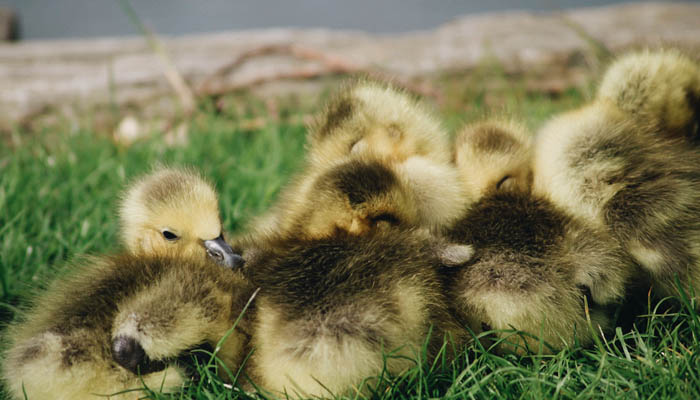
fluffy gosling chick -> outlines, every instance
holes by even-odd
[[[410,226],[418,221],[418,210],[409,190],[400,180],[396,173],[377,160],[351,160],[330,169],[316,179],[305,198],[297,198],[295,203],[287,203],[287,217],[281,221],[280,230],[283,236],[297,237],[311,239],[331,236],[339,231],[354,234],[362,234],[375,227],[378,223]]]
[[[116,256],[87,258],[79,265],[71,276],[55,281],[46,292],[38,296],[22,321],[11,325],[6,333],[9,344],[3,363],[2,376],[13,399],[24,399],[24,392],[31,399],[49,399],[72,400],[93,399],[102,394],[115,399],[135,399],[143,397],[143,384],[156,391],[178,388],[184,380],[183,370],[171,361],[184,351],[207,341],[215,344],[233,324],[250,292],[247,284],[238,271],[227,270],[202,257],[171,256],[165,257],[125,254]],[[234,363],[248,338],[241,325],[228,339],[222,352]],[[119,395],[115,394],[130,389],[137,389]]]
[[[684,137],[697,144],[700,140],[700,65],[674,48],[665,50],[647,51],[626,54],[613,63],[605,73],[598,91],[598,99],[610,99],[621,109],[631,114],[642,121],[656,125],[660,133],[672,137]]]
[[[307,162],[305,168],[283,191],[277,204],[269,214],[255,224],[257,230],[276,231],[299,209],[307,208],[318,195],[315,191],[321,176],[351,161],[372,159],[391,170],[410,186],[418,207],[423,209],[421,225],[433,229],[438,229],[457,219],[463,210],[465,202],[464,192],[454,167],[451,162],[447,135],[435,118],[411,97],[384,84],[363,81],[348,86],[335,97],[317,119],[309,131]]]
[[[473,195],[480,199],[447,234],[448,239],[457,243],[468,243],[474,246],[475,254],[473,264],[455,271],[449,291],[455,310],[474,331],[516,329],[525,332],[526,336],[513,336],[498,346],[498,350],[522,352],[528,350],[548,351],[571,344],[575,338],[588,344],[592,339],[583,302],[587,295],[592,325],[611,328],[607,307],[620,301],[625,293],[629,261],[619,246],[604,233],[588,227],[568,216],[546,199],[531,194],[532,170],[532,144],[530,135],[517,124],[497,121],[487,121],[466,128],[457,139],[455,153],[457,164]],[[537,348],[540,338],[551,346],[543,349]],[[508,333],[496,332],[502,340]]]
[[[467,190],[468,197],[475,201],[491,190],[527,190],[531,187],[532,175],[531,167],[533,136],[521,125],[513,121],[505,120],[489,120],[465,126],[456,137],[454,159],[463,183]]]
[[[316,167],[330,165],[346,157],[354,154],[371,153],[381,158],[386,158],[396,161],[402,161],[415,156],[424,157],[443,164],[449,163],[449,145],[448,136],[436,118],[411,96],[386,84],[367,81],[361,81],[347,86],[336,95],[310,128],[309,138],[309,161]]]
[[[535,152],[534,175],[534,190],[570,213],[590,223],[607,230],[651,277],[654,293],[664,296],[677,294],[675,279],[676,275],[685,289],[694,289],[697,295],[700,291],[700,150],[686,145],[685,140],[665,138],[654,128],[625,112],[609,101],[601,99],[578,110],[555,117],[542,128],[538,135]]]
[[[133,182],[123,196],[119,209],[122,240],[130,252],[137,254],[165,254],[175,252],[184,256],[196,256],[207,255],[222,265],[232,268],[242,263],[242,259],[234,253],[224,239],[216,191],[203,177],[193,170],[180,168],[161,168]]]
[[[462,220],[448,232],[447,237],[452,242],[473,245],[475,254],[472,262],[463,268],[455,269],[448,291],[453,307],[461,318],[475,331],[516,329],[526,333],[521,336],[499,331],[494,334],[500,339],[496,349],[503,352],[549,352],[573,344],[575,339],[584,345],[590,344],[599,327],[606,331],[612,328],[610,308],[623,301],[632,264],[624,251],[605,233],[588,227],[563,213],[547,200],[524,191],[493,191],[486,195],[469,210]],[[596,332],[589,330],[588,316]],[[540,339],[548,345],[541,348]]]
[[[448,136],[435,116],[416,100],[404,92],[382,83],[362,81],[345,88],[331,101],[310,131],[308,157],[312,168],[324,169],[349,157],[353,158],[365,155],[385,163],[386,167],[393,170],[407,185],[413,193],[421,218],[417,225],[435,230],[444,227],[458,218],[466,201],[464,192],[452,163]]]
[[[438,246],[433,238],[424,231],[410,231],[388,228],[370,232],[363,236],[342,235],[316,240],[283,240],[258,246],[243,252],[252,282],[261,288],[257,298],[253,343],[255,351],[246,366],[248,375],[261,387],[277,395],[284,393],[305,397],[343,395],[355,389],[364,392],[371,381],[385,370],[390,374],[396,374],[414,365],[429,334],[428,357],[434,357],[447,335],[458,346],[464,343],[466,330],[455,321],[448,311],[438,270],[445,259],[458,264],[471,257],[471,249],[466,246]]]
[[[366,233],[378,224],[408,227],[421,227],[436,230],[457,218],[464,206],[449,195],[455,187],[460,187],[455,170],[441,171],[435,174],[448,179],[424,179],[424,175],[410,173],[414,165],[388,163],[373,157],[357,157],[336,165],[312,181],[305,195],[300,194],[286,203],[284,211],[277,223],[275,234],[308,239],[326,237],[340,231],[357,235]],[[430,173],[430,166],[425,166],[424,172]]]
[[[225,302],[233,294],[216,292],[219,281],[205,255],[230,267],[241,265],[241,260],[222,239],[216,193],[201,177],[192,171],[175,169],[160,169],[136,182],[126,193],[121,208],[124,241],[131,255],[86,259],[72,278],[60,279],[35,301],[34,307],[27,312],[23,321],[10,326],[8,333],[10,344],[3,367],[3,376],[15,397],[21,398],[23,384],[30,397],[69,399],[92,398],[94,393],[111,394],[124,389],[141,387],[139,379],[134,374],[137,369],[144,374],[144,382],[158,389],[163,381],[169,388],[182,380],[177,368],[161,361],[182,351],[182,341],[193,336],[191,330],[196,327],[212,332],[211,321],[195,321],[179,324],[174,313],[165,310],[196,309],[206,302],[203,292],[218,293],[219,300]],[[181,332],[168,337],[165,343],[158,345],[156,340],[139,342],[125,339],[130,325],[134,320],[140,320],[139,333],[144,337],[161,325],[178,328]],[[114,347],[110,350],[112,330],[116,325]],[[199,339],[203,341],[217,336],[218,332]],[[162,371],[154,375],[148,374],[155,368]],[[171,349],[167,356],[163,355],[167,346]],[[162,268],[173,268],[167,274]],[[123,398],[135,397],[133,392]],[[151,317],[139,319],[145,313]],[[159,361],[151,363],[148,357]],[[226,312],[219,316],[226,319]]]

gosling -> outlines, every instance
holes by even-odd
[[[437,175],[433,180],[422,182],[421,178],[407,172],[404,166],[386,162],[370,156],[354,158],[334,166],[310,181],[305,195],[299,194],[285,203],[284,218],[280,218],[273,233],[277,236],[316,239],[330,236],[339,231],[356,235],[364,234],[373,229],[378,225],[391,225],[406,228],[416,227],[438,232],[444,224],[459,216],[456,211],[463,209],[463,205],[456,209],[451,207],[452,203],[441,189],[452,181],[459,187],[456,171],[446,180],[439,180]]]
[[[439,271],[444,264],[457,265],[465,262],[472,256],[471,247],[441,244],[424,230],[403,230],[389,226],[360,236],[344,234],[313,240],[282,239],[276,242],[256,242],[242,253],[247,262],[244,267],[254,285],[261,288],[257,298],[253,338],[254,352],[246,366],[246,374],[260,387],[276,396],[286,394],[303,397],[326,397],[358,392],[367,393],[368,388],[377,384],[376,378],[384,372],[394,375],[437,355],[446,337],[458,349],[470,339],[466,330],[449,314]],[[428,354],[421,353],[425,344]]]
[[[549,353],[571,345],[576,341],[584,346],[592,343],[594,335],[601,329],[608,333],[613,327],[613,315],[608,311],[623,303],[634,265],[619,245],[608,235],[568,216],[544,198],[520,191],[494,191],[483,197],[447,234],[447,239],[452,242],[473,246],[475,261],[455,271],[448,288],[449,298],[460,319],[478,333],[492,330],[497,339],[495,349],[500,352],[536,352]],[[515,329],[525,334],[514,335],[507,330]]]
[[[462,320],[476,332],[491,331],[497,337],[496,350],[503,352],[550,352],[572,344],[576,340],[584,344],[592,343],[594,333],[589,328],[608,330],[612,327],[611,315],[606,311],[624,300],[632,263],[618,244],[603,231],[574,218],[542,196],[531,193],[532,171],[532,147],[529,135],[517,124],[488,121],[467,128],[457,142],[456,155],[460,169],[479,199],[445,235],[450,242],[468,244],[474,247],[474,261],[464,268],[458,269],[450,280],[448,291],[453,307]],[[523,333],[519,336],[508,333],[511,328]]]
[[[223,337],[221,330],[231,326],[228,310],[240,310],[236,305],[225,309],[216,315],[209,311],[215,304],[231,302],[233,297],[250,295],[248,289],[238,272],[211,265],[209,258],[230,267],[240,268],[242,261],[222,239],[216,194],[204,180],[190,170],[160,169],[138,181],[127,190],[121,208],[122,234],[128,253],[107,257],[89,257],[80,262],[69,277],[57,280],[47,291],[39,296],[20,322],[13,323],[7,330],[8,348],[3,366],[3,377],[15,398],[22,398],[24,389],[31,397],[67,399],[93,398],[93,394],[112,394],[120,390],[142,387],[136,372],[143,374],[144,383],[153,388],[177,386],[182,380],[181,370],[168,361],[185,348],[187,343],[194,345]],[[240,336],[228,342],[221,358],[234,365],[239,356]],[[197,329],[208,332],[207,336],[196,336]],[[124,398],[137,396],[137,392],[129,392]],[[192,310],[192,315],[182,314],[182,310]],[[175,329],[174,334],[162,332],[166,329]],[[132,331],[135,323],[137,327],[138,336]]]
[[[492,119],[468,125],[461,130],[455,141],[454,159],[463,184],[467,188],[468,198],[476,201],[494,189],[506,191],[515,190],[530,190],[532,178],[532,164],[533,135],[524,127],[513,120],[501,119]]]
[[[151,256],[124,254],[104,257],[88,257],[77,265],[71,276],[55,281],[46,292],[36,298],[21,322],[10,325],[6,333],[9,345],[4,358],[2,375],[12,399],[24,399],[24,392],[29,398],[71,400],[93,399],[100,395],[120,399],[137,399],[142,397],[144,386],[154,391],[178,389],[186,379],[186,371],[176,361],[179,356],[205,343],[214,348],[232,327],[252,292],[246,280],[236,271],[225,269],[207,259],[182,256]],[[231,368],[237,367],[247,342],[248,335],[244,321],[230,334],[218,355]]]
[[[669,137],[677,137],[684,138],[694,145],[700,144],[700,65],[676,49],[650,50],[626,54],[614,62],[607,70],[598,89],[598,99],[609,99],[620,109],[630,114],[640,122],[654,125],[660,134]]]
[[[659,129],[645,123],[607,99],[599,99],[578,110],[554,117],[539,132],[535,149],[534,176],[534,190],[571,214],[606,231],[622,245],[650,278],[654,293],[662,297],[679,294],[675,278],[680,280],[681,288],[697,296],[700,292],[700,205],[700,149],[690,146],[681,138],[669,138],[659,133]]]
[[[438,231],[458,218],[466,204],[464,189],[461,185],[458,174],[451,161],[448,136],[434,117],[423,106],[407,95],[387,85],[362,80],[345,88],[333,99],[310,128],[308,138],[308,152],[305,167],[282,192],[276,205],[268,215],[255,222],[254,231],[271,231],[282,230],[295,219],[300,210],[319,207],[313,203],[319,195],[317,182],[333,170],[350,165],[352,161],[371,161],[381,164],[402,180],[410,190],[421,215],[419,223],[421,227]]]
[[[224,266],[231,268],[237,267],[242,261],[225,241],[220,216],[217,192],[199,173],[191,169],[161,167],[133,182],[122,196],[119,212],[121,227],[121,238],[127,250],[134,254],[165,254],[169,252],[175,252],[184,256],[200,256],[205,254]]]
[[[309,140],[309,159],[312,165],[323,167],[354,154],[371,153],[379,157],[401,162],[411,157],[420,156],[441,164],[448,164],[450,155],[448,136],[436,118],[420,103],[407,94],[386,84],[368,81],[361,81],[348,85],[333,98],[310,128]]]

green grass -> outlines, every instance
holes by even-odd
[[[126,148],[113,143],[104,132],[75,128],[75,124],[60,124],[40,130],[18,130],[4,135],[0,154],[0,322],[9,322],[25,297],[53,275],[66,269],[73,255],[114,251],[118,246],[115,210],[117,196],[131,177],[146,172],[155,162],[195,166],[215,182],[220,193],[224,225],[230,231],[239,231],[250,217],[261,213],[271,204],[282,185],[300,165],[303,155],[305,128],[293,118],[277,120],[256,131],[240,129],[240,117],[266,117],[265,111],[255,107],[238,113],[227,109],[216,111],[204,104],[192,120],[189,145],[182,147],[166,147],[159,135]],[[420,365],[400,376],[384,377],[386,384],[374,393],[373,398],[524,398],[528,399],[573,398],[700,398],[700,318],[688,304],[663,314],[655,313],[637,318],[633,331],[619,331],[591,348],[574,347],[552,355],[499,356],[476,343],[452,361],[442,357],[434,363]],[[522,119],[533,129],[551,114],[577,106],[586,99],[585,91],[569,90],[555,97],[530,92],[521,84],[503,81],[487,90],[471,81],[480,79],[477,74],[446,83],[448,97],[439,110],[448,127],[454,131],[461,124],[483,115],[505,112]],[[230,399],[249,396],[236,387],[232,390],[226,387],[210,367],[203,366],[198,369],[202,378],[175,395],[167,396],[151,393],[152,398]],[[301,111],[291,106],[280,114],[296,116]]]

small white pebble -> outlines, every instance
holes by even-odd
[[[88,232],[88,231],[90,228],[90,224],[89,220],[84,220],[81,226],[81,234],[80,232],[81,237],[83,237],[87,236]]]
[[[113,134],[114,139],[118,142],[125,145],[129,145],[135,141],[146,136],[146,133],[140,122],[133,116],[129,115],[122,119]]]

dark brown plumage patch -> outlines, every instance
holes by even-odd
[[[657,266],[669,273],[683,273],[688,266],[696,263],[688,242],[699,229],[696,222],[700,211],[700,168],[697,161],[699,156],[695,150],[689,150],[672,139],[663,139],[654,143],[655,137],[643,143],[626,139],[627,145],[618,144],[618,153],[623,154],[624,166],[613,176],[606,177],[606,183],[615,183],[621,187],[607,203],[603,205],[603,215],[615,236],[624,243],[635,241],[641,245],[662,255],[663,265]],[[619,134],[615,139],[624,140]]]
[[[89,351],[90,346],[81,338],[71,337],[63,337],[61,341],[62,345],[61,359],[64,367],[70,367],[76,364],[86,362],[92,360],[93,356]]]
[[[643,161],[640,157],[639,153],[629,146],[629,143],[624,143],[621,138],[616,136],[612,137],[605,136],[603,137],[582,137],[572,143],[568,155],[569,164],[568,167],[577,170],[584,169],[592,163],[597,162],[614,160],[626,165],[633,163],[638,163]],[[605,179],[614,180],[614,178],[606,176]]]
[[[355,107],[351,99],[346,95],[330,105],[324,117],[321,125],[319,129],[319,136],[322,138],[327,136],[335,129],[343,123],[353,114]]]
[[[350,203],[353,205],[364,203],[378,195],[385,193],[398,184],[396,176],[386,167],[378,162],[373,162],[351,161],[336,167],[327,173],[324,177],[320,178],[320,185],[327,185],[347,196]]]
[[[474,205],[461,221],[456,224],[448,233],[448,237],[455,242],[473,244],[477,249],[491,248],[534,257],[542,256],[563,237],[568,218],[556,210],[553,205],[543,199],[532,197],[528,193],[512,192],[497,192],[484,198]]]
[[[468,139],[472,141],[472,145],[477,152],[492,153],[512,153],[516,148],[520,146],[520,143],[513,138],[511,134],[495,126],[483,126],[472,132]]]
[[[165,203],[170,199],[180,196],[187,185],[188,182],[183,182],[183,175],[178,173],[167,173],[165,174],[160,174],[157,180],[152,180],[143,193],[144,204],[150,205],[153,204],[161,204]]]
[[[582,193],[588,198],[584,200],[599,207],[605,222],[615,238],[629,250],[640,248],[653,252],[651,261],[638,258],[637,262],[654,264],[642,266],[655,271],[654,279],[665,290],[675,287],[674,277],[679,276],[682,281],[686,279],[688,267],[698,264],[693,249],[695,239],[700,232],[698,217],[700,211],[700,153],[696,147],[688,146],[687,138],[678,137],[678,132],[670,132],[665,128],[630,119],[619,123],[611,122],[605,126],[606,131],[598,132],[594,131],[576,141],[566,152],[570,160],[571,173],[583,178]],[[599,204],[601,194],[613,194],[605,203]]]
[[[695,145],[700,144],[700,93],[695,92],[691,90],[686,90],[686,98],[693,115],[687,129],[686,135],[689,140]]]
[[[255,281],[263,285],[267,295],[272,295],[280,303],[290,307],[284,311],[291,319],[303,317],[310,306],[322,314],[337,306],[340,300],[349,298],[359,293],[372,279],[373,271],[377,271],[377,265],[353,250],[352,245],[353,240],[343,241],[322,240],[305,243],[292,244],[282,252],[268,255],[265,264],[253,269],[256,277]],[[340,290],[341,287],[347,290],[342,297],[335,298],[332,293]],[[367,283],[363,283],[363,277],[367,277]],[[354,274],[350,275],[348,270],[354,270]],[[268,270],[274,268],[274,272]]]
[[[44,346],[41,341],[37,341],[24,348],[19,357],[19,363],[26,363],[31,361],[43,355],[44,353]]]
[[[401,230],[392,228],[359,236],[341,234],[325,239],[302,241],[290,240],[276,245],[274,249],[269,249],[249,267],[253,283],[261,287],[261,294],[296,330],[289,335],[311,339],[321,334],[341,341],[350,338],[363,341],[370,346],[393,345],[397,344],[386,343],[385,328],[399,323],[399,312],[395,291],[398,284],[408,285],[428,297],[420,299],[435,317],[434,323],[445,323],[452,318],[446,312],[440,278],[437,273],[439,263],[432,243]],[[434,335],[442,341],[442,332],[437,327],[439,334]],[[376,326],[366,321],[378,321]],[[305,351],[299,348],[295,353]]]
[[[79,328],[91,328],[105,326],[116,313],[118,303],[138,290],[159,279],[172,263],[172,260],[155,257],[139,257],[125,255],[111,257],[104,265],[95,266],[93,271],[87,270],[85,275],[68,279],[70,284],[65,285],[66,292],[57,306],[56,324],[54,330],[60,334],[67,333]]]

